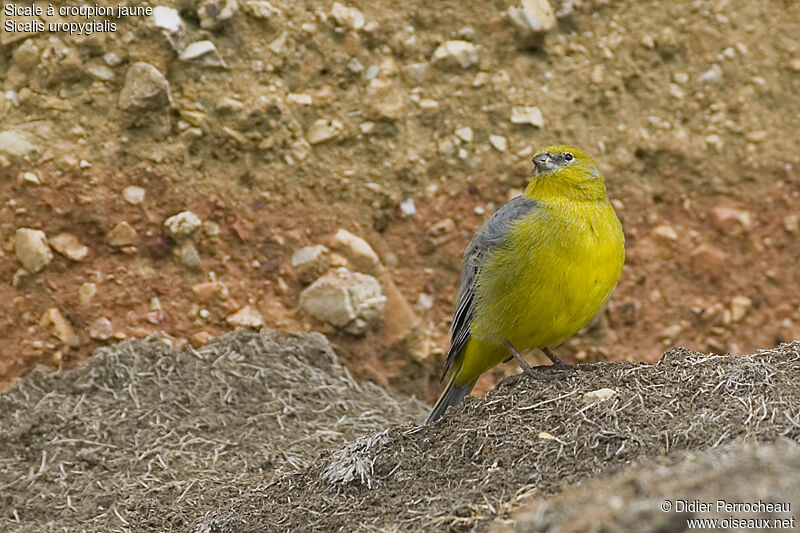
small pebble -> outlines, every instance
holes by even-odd
[[[133,205],[137,205],[142,203],[144,199],[145,195],[145,191],[142,187],[136,186],[127,186],[123,191],[123,196],[126,202]]]
[[[508,142],[506,137],[499,135],[489,135],[489,141],[492,147],[499,152],[503,152],[507,150],[508,146]]]
[[[400,212],[402,216],[412,216],[417,212],[415,204],[413,198],[409,198],[404,200],[399,204]]]

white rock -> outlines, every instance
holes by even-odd
[[[178,57],[182,61],[196,63],[205,66],[226,68],[226,64],[220,55],[214,43],[208,40],[203,40],[189,44]]]
[[[757,143],[763,142],[769,138],[769,132],[765,130],[758,130],[754,131],[746,133],[746,138],[748,142]]]
[[[434,63],[440,66],[459,66],[466,69],[478,64],[478,47],[471,42],[460,40],[451,40],[443,43],[434,51],[432,58]]]
[[[417,307],[422,310],[428,310],[432,308],[434,303],[433,295],[426,293],[420,293],[417,298]]]
[[[472,142],[473,138],[473,130],[469,127],[462,127],[455,130],[455,135],[463,141],[467,143]]]
[[[401,215],[406,216],[412,216],[417,212],[415,204],[413,198],[409,198],[402,201],[399,205]]]
[[[190,211],[184,211],[166,219],[163,226],[170,236],[176,239],[181,239],[190,237],[202,226],[202,221],[197,215]]]
[[[731,301],[731,318],[733,322],[739,322],[744,318],[754,302],[749,297],[743,296],[734,296]]]
[[[41,185],[41,181],[39,177],[36,173],[32,172],[23,172],[20,177],[21,181],[37,185]]]
[[[310,154],[310,145],[305,139],[301,138],[297,138],[296,140],[291,142],[289,146],[290,150],[291,156],[295,158],[296,160],[301,161],[305,160]]]
[[[0,155],[8,157],[12,159],[19,158],[25,159],[39,153],[43,148],[34,135],[21,129],[9,129],[11,130],[0,131]]]
[[[90,65],[86,67],[86,72],[96,79],[103,81],[111,81],[115,79],[115,74],[112,69],[105,65]]]
[[[157,28],[166,30],[172,33],[176,33],[185,27],[185,26],[177,10],[173,8],[164,6],[155,6],[149,20],[151,24]]]
[[[17,288],[21,288],[22,286],[31,275],[28,271],[23,268],[18,268],[14,273],[12,277],[11,282],[12,287]]]
[[[596,403],[605,401],[611,398],[618,393],[616,390],[608,388],[603,388],[597,390],[588,392],[583,395],[583,400],[587,403]]]
[[[288,38],[288,32],[283,32],[267,46],[274,53],[280,55],[284,53]]]
[[[418,62],[404,65],[401,68],[402,76],[407,85],[412,87],[421,85],[430,77],[430,65],[426,62]]]
[[[434,99],[424,98],[417,103],[421,110],[425,111],[427,113],[432,113],[438,111],[440,106],[438,102]]]
[[[90,338],[97,340],[106,340],[110,338],[113,332],[112,323],[108,318],[100,317],[93,321],[89,326],[89,330],[88,331]]]
[[[783,218],[783,226],[786,232],[791,233],[797,233],[800,229],[800,216],[792,214]]]
[[[315,245],[313,246],[306,246],[296,251],[292,256],[291,261],[292,267],[297,268],[312,264],[318,262],[321,258],[328,250],[324,245]]]
[[[704,137],[703,140],[707,146],[715,148],[717,151],[721,151],[723,146],[724,142],[721,136],[717,134],[712,134]]]
[[[145,189],[141,187],[137,186],[127,186],[123,191],[123,197],[128,204],[137,205],[143,202],[145,195]]]
[[[15,107],[19,107],[20,103],[18,98],[18,94],[17,92],[12,90],[7,90],[4,95],[4,98],[8,101]]]
[[[363,72],[364,68],[363,64],[354,56],[347,64],[346,66],[349,71],[355,74],[359,74]]]
[[[222,95],[217,101],[215,105],[215,110],[219,113],[238,113],[244,110],[245,104],[241,101],[226,95]]]
[[[168,81],[158,69],[146,62],[136,62],[128,68],[119,97],[119,105],[122,109],[130,111],[156,110],[167,106],[170,102],[170,93]]]
[[[508,142],[506,137],[499,135],[489,135],[489,141],[492,147],[499,152],[505,152],[508,146]]]
[[[344,268],[339,268],[319,278],[300,294],[300,307],[316,319],[341,327],[351,334],[363,334],[372,325],[380,320],[386,299],[381,292],[381,285],[375,277],[360,273],[350,271]]]
[[[487,72],[478,72],[474,77],[471,85],[475,88],[479,88],[485,86],[489,82],[490,78]]]
[[[372,79],[367,88],[367,94],[369,98],[370,109],[379,117],[393,119],[398,119],[403,116],[407,98],[405,90],[391,82],[381,79]]]
[[[186,39],[187,31],[186,26],[177,10],[171,7],[163,6],[156,6],[148,20],[151,25],[161,32],[176,52],[182,50],[186,43]]]
[[[196,247],[192,241],[187,240],[182,243],[173,249],[173,252],[184,266],[192,270],[200,270],[202,267],[202,260]]]
[[[53,255],[43,231],[26,228],[20,228],[16,230],[15,239],[15,252],[17,257],[25,270],[32,274],[40,271],[52,261]]]
[[[343,129],[342,123],[337,120],[318,119],[310,126],[306,133],[306,138],[310,144],[315,145],[335,139],[340,134]]]
[[[207,221],[203,223],[203,230],[206,235],[210,237],[217,237],[220,233],[220,228],[218,224],[212,221]]]
[[[76,262],[84,260],[88,255],[89,251],[88,247],[80,243],[77,237],[68,233],[62,233],[49,240],[51,246],[59,253]]]
[[[672,242],[677,241],[679,237],[677,231],[670,225],[666,224],[662,224],[655,227],[652,232],[655,238],[666,242]]]
[[[287,102],[293,103],[301,105],[312,105],[313,99],[311,95],[303,93],[289,93],[286,98]]]
[[[551,5],[548,0],[521,0],[521,7],[510,7],[507,12],[508,18],[514,27],[524,46],[536,46],[541,45],[543,36],[556,26],[556,18]]]
[[[280,15],[281,11],[273,6],[267,1],[256,0],[254,1],[248,1],[243,4],[244,9],[255,18],[264,19],[268,19]]]
[[[331,13],[334,20],[341,26],[347,27],[354,30],[358,30],[364,27],[365,23],[365,18],[361,11],[353,7],[346,6],[338,2],[334,2]]]
[[[537,128],[543,127],[544,123],[542,112],[536,106],[516,106],[512,108],[511,122],[515,124],[528,124]]]
[[[113,52],[107,52],[102,56],[104,61],[108,66],[113,67],[120,65],[124,60],[117,54]]]
[[[717,64],[713,64],[711,68],[703,73],[698,77],[698,81],[702,83],[715,83],[719,82],[722,78],[722,71],[721,67]]]
[[[80,305],[86,306],[90,305],[92,301],[97,293],[97,284],[90,282],[86,282],[80,285],[78,292],[79,299]]]
[[[379,270],[380,260],[377,254],[366,240],[344,229],[339,229],[332,239],[331,244],[334,249],[339,249],[357,270],[373,275],[377,275]]]
[[[264,323],[262,315],[254,308],[248,305],[242,308],[235,313],[227,317],[226,320],[231,326],[238,327],[260,328]]]
[[[58,308],[53,307],[48,309],[41,318],[39,324],[42,328],[50,326],[54,335],[66,346],[70,346],[74,337],[74,332],[70,324],[60,311]]]

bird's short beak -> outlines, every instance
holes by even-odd
[[[535,168],[536,172],[539,173],[550,171],[555,168],[555,162],[553,156],[548,152],[543,152],[533,157],[533,161]]]

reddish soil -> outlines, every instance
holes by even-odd
[[[550,33],[542,51],[523,50],[502,14],[510,2],[476,5],[448,1],[434,8],[423,3],[353,2],[379,30],[341,31],[329,17],[330,2],[274,2],[280,13],[265,22],[244,7],[223,30],[205,31],[189,18],[192,35],[213,39],[228,64],[228,70],[209,70],[179,62],[165,40],[139,19],[121,20],[119,32],[86,38],[38,35],[4,44],[0,59],[4,88],[20,96],[19,108],[5,100],[0,107],[1,130],[43,120],[52,125],[43,154],[0,162],[0,390],[38,366],[69,368],[86,359],[98,346],[153,333],[193,346],[232,329],[225,318],[248,303],[260,311],[268,328],[324,331],[358,380],[373,380],[429,400],[435,398],[463,248],[486,217],[527,182],[532,149],[557,141],[579,144],[597,157],[626,230],[628,256],[620,283],[603,315],[559,351],[567,360],[655,360],[669,345],[737,355],[800,337],[800,160],[795,150],[800,98],[800,4],[780,1],[780,18],[773,2],[616,3],[584,1]],[[302,246],[326,242],[338,228],[347,228],[373,245],[402,295],[416,310],[420,325],[411,338],[399,342],[383,329],[353,338],[298,311],[298,293],[306,283],[291,266],[290,256]],[[162,70],[169,81],[174,102],[165,119],[168,127],[131,128],[116,99],[129,64],[144,58]],[[44,272],[12,283],[20,265],[13,252],[14,233],[20,227],[42,228],[49,237],[68,231],[90,248],[89,258],[75,263],[58,254]],[[162,229],[164,218],[186,209],[219,225],[220,234],[196,238],[203,267],[195,273],[178,262]],[[365,65],[381,65],[380,76],[403,94],[403,112],[395,118],[381,116],[363,78],[345,67],[354,56]],[[428,63],[437,43],[466,36],[480,46],[479,65],[467,70],[445,70]],[[17,49],[28,41],[47,51],[51,37],[76,54],[72,71],[42,53],[36,66],[23,71]],[[318,117],[339,117],[346,131],[335,142],[296,148],[309,124]],[[107,232],[121,220],[136,228],[141,243],[120,251],[107,245]],[[509,123],[512,105],[538,105],[547,121],[542,129]],[[75,337],[67,347],[41,318],[54,307],[70,322]],[[122,57],[111,81],[101,83],[86,72],[110,51]],[[476,133],[463,158],[441,147],[464,124]],[[102,341],[88,337],[88,326],[100,316],[112,321],[114,336]],[[191,288],[213,277],[229,291],[203,299]],[[129,205],[120,196],[128,185],[140,185],[147,193],[142,205]],[[507,364],[482,378],[476,390],[481,393],[515,368]],[[304,107],[287,101],[288,92],[312,94],[314,105]],[[510,149],[501,153],[488,146],[489,134],[505,135]],[[454,230],[432,237],[430,227],[446,218],[456,221]],[[79,288],[90,281],[98,287],[90,303],[80,303]],[[426,76],[413,80],[406,68],[415,63],[427,64]],[[189,139],[184,124],[200,119],[202,136]],[[214,104],[223,95],[245,103],[244,110]],[[413,197],[417,214],[403,217],[398,205]],[[422,97],[439,102],[432,115],[415,104]],[[266,47],[284,32],[289,43],[277,52]],[[19,179],[28,170],[37,173],[41,186]],[[256,98],[266,94],[275,107],[258,108]],[[722,67],[719,79],[704,77],[715,64]],[[420,294],[432,295],[432,308],[420,306]],[[260,73],[252,64],[259,57],[270,67]],[[359,133],[362,122],[373,122],[372,134]]]

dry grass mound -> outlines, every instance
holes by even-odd
[[[780,494],[785,480],[800,477],[797,461],[800,429],[800,342],[746,357],[711,356],[680,349],[670,350],[656,365],[628,362],[591,364],[569,373],[540,368],[540,379],[510,378],[484,399],[470,399],[432,426],[418,426],[426,409],[414,400],[400,402],[375,386],[358,386],[341,366],[323,336],[240,333],[223,337],[200,349],[177,353],[156,339],[124,343],[102,352],[69,373],[32,375],[0,397],[0,531],[110,531],[220,533],[279,531],[483,531],[497,518],[508,519],[519,505],[545,505],[511,523],[519,531],[566,531],[582,517],[571,512],[570,502],[594,502],[598,522],[643,530],[676,526],[677,515],[662,514],[656,507],[634,516],[618,510],[653,504],[667,487],[692,489],[707,498],[734,473],[741,490],[761,491],[757,476],[776,480],[762,494]],[[641,492],[630,480],[643,479]],[[726,494],[745,497],[731,488]]]
[[[368,435],[302,471],[276,480],[256,497],[246,498],[213,520],[198,523],[196,531],[230,533],[265,531],[472,531],[484,529],[493,518],[505,514],[525,496],[553,494],[572,484],[650,458],[691,450],[699,451],[742,440],[757,441],[798,440],[800,403],[800,343],[795,343],[747,357],[712,356],[681,349],[669,350],[656,365],[628,362],[597,364],[559,377],[543,370],[542,380],[520,379],[502,385],[482,400],[471,399],[433,426],[396,426],[379,435]],[[605,400],[586,394],[606,388],[617,391]]]
[[[211,511],[245,496],[252,487],[303,467],[324,451],[337,448],[356,437],[395,424],[424,418],[426,409],[414,400],[399,401],[376,386],[359,386],[339,363],[323,335],[261,335],[243,332],[224,336],[199,349],[178,353],[157,339],[127,342],[100,351],[83,365],[62,374],[34,373],[0,397],[0,532],[95,531],[182,531]]]

